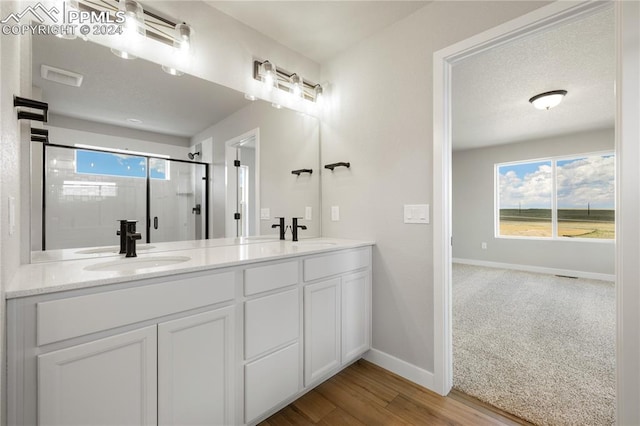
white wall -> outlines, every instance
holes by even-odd
[[[3,58],[0,62],[0,326],[0,359],[4,366],[5,354],[4,346],[6,329],[4,325],[5,314],[4,289],[21,263],[21,256],[29,250],[21,251],[21,237],[26,229],[27,233],[31,222],[20,213],[29,206],[28,186],[29,160],[29,143],[23,133],[29,129],[28,122],[18,122],[13,102],[13,95],[30,96],[30,63],[25,53],[25,38],[2,35],[0,39],[0,54]],[[0,410],[0,421],[6,420],[6,409],[4,394],[4,367],[0,372],[0,396],[2,403]],[[12,233],[8,226],[9,220],[9,197],[15,200],[15,228]],[[18,6],[17,2],[3,1],[0,4],[0,16],[5,16]]]
[[[288,109],[276,109],[266,102],[259,101],[253,103],[200,133],[191,140],[193,144],[202,143],[204,155],[211,155],[210,159],[203,156],[203,161],[213,163],[213,205],[210,223],[212,227],[212,238],[224,237],[225,163],[225,142],[259,127],[260,207],[270,208],[271,220],[262,220],[259,235],[278,233],[270,227],[275,221],[274,217],[283,216],[290,220],[291,216],[304,217],[306,205],[312,207],[313,217],[312,221],[300,221],[309,228],[299,233],[300,237],[320,235],[319,138],[320,126],[316,118],[299,114]],[[302,174],[298,177],[291,174],[292,169],[313,168],[313,175]]]
[[[432,2],[405,19],[376,34],[323,65],[322,81],[331,81],[327,108],[322,118],[322,164],[350,160],[351,169],[322,170],[323,218],[323,236],[370,239],[376,240],[373,261],[373,346],[387,367],[400,371],[413,371],[419,376],[428,376],[434,365],[433,255],[432,227],[428,225],[403,225],[403,204],[432,203],[432,54],[440,49],[544,5],[539,2]],[[340,221],[330,221],[330,206],[340,206]]]
[[[615,271],[615,245],[613,241],[565,240],[548,241],[540,240],[494,238],[494,231],[494,165],[498,163],[509,162],[602,151],[615,151],[614,129],[598,130],[526,142],[453,152],[453,172],[452,176],[453,186],[452,202],[453,208],[453,257],[460,259],[505,263],[563,270],[612,275]],[[487,243],[487,249],[483,250],[481,246],[482,241]]]

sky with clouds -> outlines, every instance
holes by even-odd
[[[615,160],[613,155],[597,156],[566,160],[557,160],[557,178],[558,208],[565,209],[586,209],[588,204],[592,209],[613,209],[615,205]],[[536,162],[506,165],[499,166],[498,170],[499,176],[500,208],[551,208],[552,200],[552,160]]]

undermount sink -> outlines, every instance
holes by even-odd
[[[185,256],[151,256],[153,257],[131,258],[124,258],[117,260],[87,266],[84,269],[88,271],[110,271],[123,272],[167,266],[188,261],[192,258]]]
[[[110,246],[108,247],[102,247],[77,251],[76,254],[95,254],[110,253],[119,254],[119,246]],[[156,247],[154,246],[138,246],[137,249],[138,251],[143,250],[148,250]]]

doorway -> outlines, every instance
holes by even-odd
[[[225,142],[226,195],[225,212],[225,237],[239,238],[260,235],[260,182],[259,178],[260,162],[259,152],[260,154],[259,130],[255,129],[251,131]]]
[[[456,62],[492,48],[537,32],[545,30],[560,23],[571,21],[592,13],[607,4],[582,3],[584,4],[552,4],[524,16],[438,52],[434,56],[434,269],[435,331],[434,382],[435,388],[443,395],[448,394],[453,384],[452,336],[451,273],[452,245],[451,196],[452,187],[451,174],[451,99],[452,67]],[[620,247],[616,247],[616,258],[620,258]],[[616,290],[619,301],[621,292],[620,285]],[[617,167],[622,162],[621,158],[616,158]],[[620,139],[616,136],[616,146],[620,145]]]

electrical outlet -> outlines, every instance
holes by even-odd
[[[331,206],[331,220],[334,221],[339,221],[340,219],[340,217],[339,206]]]
[[[482,242],[481,244],[481,248],[485,250],[487,249],[487,244],[486,242]]]
[[[270,208],[261,208],[260,211],[260,216],[261,220],[269,220],[270,218]]]
[[[305,220],[312,220],[312,207],[308,206],[306,206],[305,209]]]

